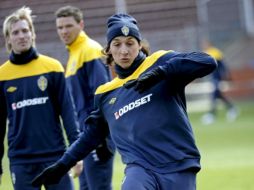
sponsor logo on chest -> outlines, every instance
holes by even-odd
[[[114,114],[116,120],[120,118],[122,116],[128,112],[137,108],[150,102],[151,100],[151,98],[152,94],[148,94],[148,95],[142,97],[126,105],[121,108],[116,112]]]
[[[37,97],[39,98],[27,99],[10,104],[12,105],[12,109],[15,110],[25,107],[37,105],[45,104],[49,97]]]

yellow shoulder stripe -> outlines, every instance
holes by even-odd
[[[223,59],[223,55],[221,51],[219,49],[215,48],[210,48],[205,52],[214,58],[216,60],[222,60]]]
[[[87,39],[86,43],[82,43],[82,45],[78,47],[69,47],[70,51],[71,51],[69,59],[67,65],[65,76],[68,77],[76,74],[76,73],[79,69],[83,67],[83,65],[90,61],[102,58],[101,46],[96,42],[92,40],[88,39]]]
[[[39,75],[44,73],[55,72],[64,72],[63,66],[62,66],[60,62],[53,58],[43,55],[40,54],[38,58],[26,64],[20,65],[16,65],[14,64],[9,61],[5,62],[4,64],[0,66],[0,81],[16,79],[26,77]]]
[[[107,92],[118,88],[122,86],[123,86],[123,84],[130,80],[132,80],[137,79],[140,75],[141,74],[151,66],[163,55],[167,53],[172,52],[172,50],[168,51],[160,50],[147,57],[144,61],[137,69],[133,74],[128,77],[124,79],[121,79],[117,77],[115,78],[111,81],[98,87],[95,93],[95,94],[99,94]]]

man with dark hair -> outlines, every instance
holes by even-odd
[[[208,113],[204,114],[202,117],[202,122],[205,124],[211,124],[216,120],[219,102],[217,101],[220,100],[225,106],[227,111],[226,113],[226,117],[228,121],[234,121],[238,115],[239,113],[232,100],[224,94],[221,88],[222,82],[231,79],[230,75],[230,71],[229,68],[225,62],[225,59],[223,54],[222,51],[217,48],[211,44],[211,42],[206,39],[205,38],[202,42],[202,47],[203,51],[213,57],[217,62],[218,66],[216,70],[210,75],[212,84],[213,84],[213,90],[210,97],[211,103],[210,101],[211,107]]]
[[[94,92],[98,86],[111,80],[110,71],[102,61],[101,45],[97,42],[89,37],[84,31],[84,23],[82,11],[76,7],[70,6],[66,6],[58,9],[55,14],[56,16],[56,25],[58,34],[61,40],[66,46],[69,53],[69,57],[65,74],[68,86],[71,93],[78,117],[81,131],[85,128],[84,122],[87,117],[94,108]],[[84,169],[79,178],[80,184],[80,190],[110,190],[111,186],[114,152],[114,146],[109,135],[108,138],[97,147],[96,150],[92,151],[86,159],[84,159]]]

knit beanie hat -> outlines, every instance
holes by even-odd
[[[142,38],[138,27],[136,19],[129,15],[120,13],[121,14],[116,14],[109,17],[107,24],[108,29],[107,32],[107,43],[110,44],[110,43],[115,37],[122,36],[130,36],[134,37],[139,41],[141,41]]]

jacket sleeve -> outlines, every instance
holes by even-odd
[[[96,91],[97,87],[105,83],[110,81],[112,77],[110,73],[110,71],[108,67],[103,63],[101,59],[96,59],[89,63],[87,63],[85,64],[86,74],[87,78],[90,91],[93,93]]]
[[[80,82],[84,83],[80,89],[78,88],[76,89],[82,90],[81,94],[82,95],[78,94],[78,91],[72,92],[74,97],[81,98],[80,102],[84,102],[80,105],[76,105],[77,110],[79,110],[79,117],[81,128],[82,129],[85,127],[83,122],[81,121],[84,120],[89,116],[90,112],[94,110],[94,94],[98,86],[99,86],[111,80],[111,75],[109,70],[107,66],[103,63],[101,59],[98,58],[91,61],[87,62],[86,61],[83,65],[82,72],[79,72],[77,75],[83,79],[78,79],[77,83],[81,83]],[[72,91],[76,90],[74,86]]]
[[[3,172],[2,167],[2,161],[4,154],[4,141],[6,130],[7,111],[5,99],[1,85],[0,86],[0,174],[4,173]]]
[[[69,144],[70,143],[71,144],[77,139],[79,134],[78,127],[77,116],[75,115],[74,106],[69,92],[67,88],[66,81],[63,73],[61,72],[55,76],[54,93],[56,94],[56,98],[57,106],[59,114],[61,117],[64,129],[65,129]]]
[[[99,110],[97,110],[92,112],[90,116],[86,119],[85,123],[86,127],[85,129],[81,134],[78,140],[77,140],[70,146],[62,157],[59,161],[61,163],[69,167],[71,167],[75,165],[77,161],[78,161],[84,158],[93,150],[100,144],[101,144],[106,137],[109,133],[109,129],[107,124],[102,115]]]
[[[209,74],[213,71],[214,71],[217,66],[216,62],[212,57],[207,54],[202,52],[183,53],[179,53],[173,52],[173,56],[169,54],[162,58],[166,60],[164,60],[164,65],[160,66],[163,70],[166,75],[166,78],[169,82],[183,86],[185,86],[189,83],[198,78],[204,77],[205,76]]]

